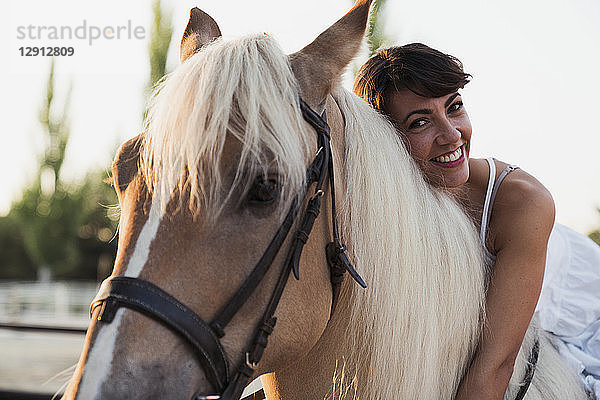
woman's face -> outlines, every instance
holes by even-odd
[[[410,153],[423,172],[427,180],[435,186],[441,187],[454,188],[467,182],[469,175],[468,159],[472,127],[459,93],[455,92],[439,98],[428,98],[419,96],[408,90],[392,91],[388,97],[385,110],[398,130]]]

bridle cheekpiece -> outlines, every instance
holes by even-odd
[[[303,192],[294,200],[281,225],[252,271],[233,296],[210,323],[206,323],[191,309],[152,283],[141,279],[123,276],[110,277],[104,281],[98,294],[91,305],[91,314],[96,308],[101,307],[97,320],[106,323],[111,323],[118,309],[124,307],[135,310],[159,322],[184,338],[194,349],[207,378],[219,394],[207,394],[195,393],[191,400],[238,400],[252,378],[268,342],[268,338],[274,329],[277,321],[274,315],[291,272],[299,279],[299,263],[303,248],[308,240],[315,221],[319,214],[324,191],[325,180],[329,179],[332,221],[333,241],[327,244],[325,251],[329,267],[333,293],[331,311],[333,313],[346,270],[360,286],[366,287],[365,283],[356,271],[345,253],[345,247],[341,242],[338,227],[335,203],[334,169],[330,143],[330,130],[324,114],[320,116],[299,98],[303,118],[314,128],[317,135],[317,152],[307,171],[307,182]],[[225,327],[253,293],[273,263],[293,225],[299,210],[299,200],[304,200],[313,184],[314,191],[307,204],[288,252],[271,298],[257,328],[251,345],[245,352],[235,371],[231,371],[229,363],[220,341],[225,334]]]

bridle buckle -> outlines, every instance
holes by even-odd
[[[251,362],[250,360],[250,356],[249,352],[246,352],[245,355],[246,361],[246,365],[253,370],[254,370],[258,367],[258,363],[256,362]]]
[[[324,195],[324,191],[321,189],[319,189],[313,196],[311,199],[312,200],[316,199],[318,197],[323,197]]]

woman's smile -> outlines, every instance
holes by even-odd
[[[430,160],[435,164],[445,168],[451,168],[461,164],[465,161],[464,150],[464,145],[462,145],[455,150],[451,152],[446,153],[440,156],[436,157]]]

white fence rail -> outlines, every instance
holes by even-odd
[[[95,282],[60,282],[0,282],[0,322],[24,324],[47,324],[63,326],[85,327],[89,322],[89,316],[88,312],[90,302],[94,297],[98,287]]]

